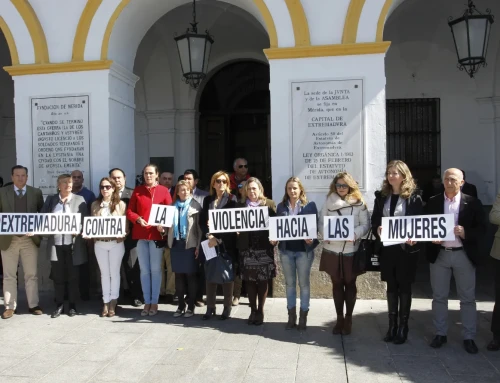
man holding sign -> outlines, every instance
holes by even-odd
[[[427,257],[430,263],[430,270],[431,284],[433,291],[433,301],[432,306],[436,335],[430,346],[437,349],[447,342],[447,335],[448,297],[452,272],[455,278],[457,291],[460,301],[461,320],[463,327],[462,334],[466,351],[473,354],[477,353],[478,349],[474,341],[476,333],[476,319],[475,285],[476,279],[475,270],[478,260],[478,245],[482,235],[486,230],[486,222],[481,202],[477,199],[462,193],[460,189],[464,182],[462,172],[458,169],[452,168],[445,171],[444,176],[445,193],[430,198],[426,208],[427,214],[452,214],[454,218],[454,240],[432,242],[428,248]]]
[[[12,317],[16,309],[17,303],[17,269],[20,258],[24,270],[25,286],[30,313],[41,316],[42,310],[38,305],[39,301],[37,271],[38,248],[40,244],[40,237],[36,236],[14,235],[0,235],[0,246],[4,274],[3,285],[5,309],[1,319],[8,319]],[[28,170],[24,166],[17,165],[12,168],[12,179],[13,185],[0,189],[0,213],[39,213],[43,205],[43,198],[41,190],[27,185]]]

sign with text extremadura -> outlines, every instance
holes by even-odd
[[[269,212],[268,207],[260,207],[250,208],[217,209],[213,209],[209,210],[209,227],[210,233],[227,232],[237,232],[250,231],[267,230],[269,222]]]
[[[408,240],[417,241],[452,241],[455,239],[454,228],[454,214],[445,214],[441,215],[410,216],[394,217],[382,217],[382,229],[381,238],[382,242],[403,242]]]
[[[81,229],[81,213],[64,214],[42,213],[0,213],[0,235],[9,235],[40,234],[79,234]]]
[[[33,180],[34,186],[41,189],[44,195],[54,194],[57,190],[57,177],[64,173],[70,173],[74,170],[80,170],[84,175],[86,184],[91,185],[90,163],[89,96],[66,96],[62,97],[31,98],[31,111],[33,163]]]
[[[307,191],[325,192],[336,174],[343,171],[349,172],[358,183],[359,187],[363,190],[365,184],[364,159],[363,100],[363,79],[346,79],[344,80],[333,80],[292,82],[292,154],[293,174],[301,179]]]

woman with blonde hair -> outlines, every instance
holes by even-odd
[[[354,255],[358,248],[360,239],[368,233],[370,226],[370,219],[367,207],[363,200],[362,195],[356,182],[348,172],[342,172],[337,174],[331,184],[327,199],[321,211],[319,227],[322,231],[325,216],[353,216],[354,222],[354,241],[324,241],[324,246],[320,262],[319,270],[329,274],[332,282],[333,296],[337,317],[337,321],[331,333],[347,335],[351,333],[352,327],[352,316],[357,296],[356,279],[363,271],[356,269],[353,261]],[[344,303],[346,309],[344,318]]]
[[[202,210],[200,214],[200,224],[202,232],[202,239],[208,238],[209,242],[209,247],[214,247],[218,246],[219,250],[230,255],[232,259],[233,272],[234,271],[236,262],[236,232],[218,233],[209,233],[209,211],[217,209],[228,209],[235,208],[236,204],[236,197],[231,193],[230,186],[230,176],[224,171],[218,171],[212,177],[210,183],[210,195],[204,198]],[[207,320],[216,315],[216,297],[217,283],[213,279],[222,280],[221,270],[215,275],[210,275],[207,268],[209,263],[216,260],[210,260],[205,263],[206,292],[207,298],[207,310],[202,319]],[[232,303],[232,299],[234,284],[234,280],[222,284],[222,288],[224,297],[224,309],[219,319],[224,320],[230,318]]]
[[[389,322],[389,328],[383,341],[401,345],[406,341],[409,329],[408,323],[411,306],[411,287],[415,277],[420,249],[420,245],[410,240],[403,244],[397,244],[389,246],[383,246],[379,243],[381,279],[387,283],[387,295]],[[385,178],[380,191],[375,192],[375,199],[374,208],[371,220],[372,230],[379,242],[382,229],[382,217],[411,216],[423,214],[423,207],[421,198],[416,192],[416,185],[408,167],[403,161],[393,160],[387,165]],[[398,324],[398,313],[399,315],[399,327]]]
[[[268,287],[270,280],[276,276],[276,266],[274,258],[274,247],[269,241],[269,233],[267,229],[265,230],[240,232],[237,239],[237,247],[239,251],[240,263],[240,272],[242,280],[245,281],[251,312],[248,322],[249,325],[262,325],[264,321],[264,306],[268,291]],[[257,207],[268,207],[268,212],[270,217],[276,215],[276,207],[274,201],[270,200],[265,197],[263,187],[260,181],[254,177],[250,177],[242,188],[242,195],[246,196],[236,207],[256,208]]]
[[[287,299],[288,319],[286,329],[291,329],[297,326],[296,300],[297,296],[296,290],[297,278],[297,274],[300,288],[300,312],[298,330],[303,332],[307,327],[307,317],[309,309],[310,297],[310,276],[312,264],[314,260],[314,249],[319,244],[318,240],[308,239],[304,240],[295,240],[281,241],[279,244],[280,258],[285,278]],[[298,177],[290,177],[285,184],[285,193],[282,202],[278,204],[277,211],[277,216],[303,215],[312,214],[318,215],[316,204],[308,201],[303,185]]]

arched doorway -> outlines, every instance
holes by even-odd
[[[10,182],[10,169],[16,162],[15,122],[14,119],[14,83],[12,77],[5,71],[0,69],[0,177],[3,177],[4,183]],[[12,65],[12,61],[9,47],[4,34],[0,28],[0,68],[1,68]]]
[[[270,95],[269,88],[269,66],[256,61],[237,61],[224,66],[215,73],[207,83],[202,92],[199,104],[200,119],[199,132],[199,154],[200,172],[203,184],[207,185],[212,174],[222,169],[232,172],[234,158],[242,157],[248,160],[250,174],[259,178],[262,182],[267,195],[271,197],[272,186],[271,181],[271,158],[269,138]]]

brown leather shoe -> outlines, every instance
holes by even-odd
[[[39,306],[35,306],[35,307],[29,309],[29,312],[34,315],[41,315],[43,314],[43,310]]]
[[[6,309],[2,315],[2,319],[7,319],[11,318],[14,314],[14,310],[12,309]]]

